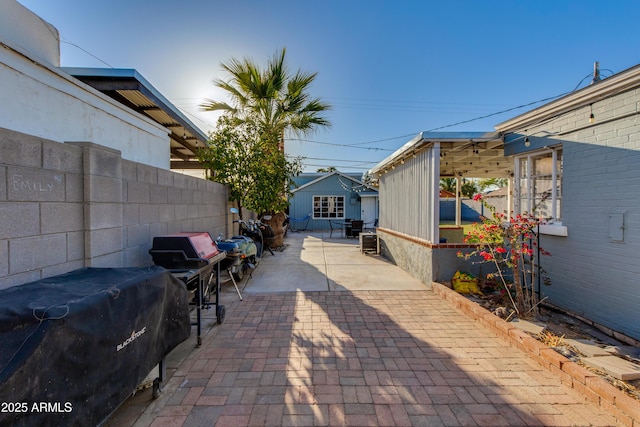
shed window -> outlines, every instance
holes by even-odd
[[[344,196],[313,196],[313,219],[344,219]]]
[[[558,147],[540,152],[535,152],[516,158],[516,175],[515,179],[517,195],[516,200],[516,212],[523,213],[529,213],[537,217],[546,219],[549,223],[562,224],[562,179],[563,159],[562,148]]]

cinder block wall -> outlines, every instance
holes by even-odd
[[[216,236],[219,232],[227,236],[231,231],[227,191],[223,185],[124,160],[119,151],[89,143],[59,143],[0,128],[0,289],[63,273],[84,267],[121,267],[150,265],[152,261],[148,253],[154,236],[181,231],[207,231]]]
[[[479,278],[484,278],[488,274],[496,271],[491,263],[469,262],[458,256],[458,252],[468,253],[474,250],[465,244],[433,244],[424,240],[383,228],[378,228],[377,233],[380,243],[381,254],[430,288],[433,282],[450,282],[457,270],[470,273]]]

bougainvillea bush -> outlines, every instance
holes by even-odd
[[[542,255],[550,255],[538,245],[538,228],[544,221],[529,214],[521,214],[508,218],[482,199],[482,195],[476,194],[473,199],[481,202],[491,215],[482,217],[482,222],[474,224],[472,228],[464,238],[464,242],[475,246],[475,250],[467,253],[458,252],[458,256],[467,259],[476,259],[480,262],[493,263],[498,271],[487,276],[488,279],[496,279],[501,283],[516,314],[520,317],[526,317],[537,313],[538,301],[538,296],[535,290],[539,274],[543,274],[539,260]],[[540,277],[542,283],[549,284],[548,279]]]

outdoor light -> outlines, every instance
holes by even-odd
[[[591,123],[591,124],[595,122],[595,118],[592,107],[592,104],[590,104],[590,110],[589,123]]]
[[[526,136],[524,142],[525,147],[530,147],[531,143],[528,136]]]

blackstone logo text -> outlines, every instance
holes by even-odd
[[[134,330],[129,338],[128,338],[122,343],[117,345],[117,351],[121,350],[134,341],[139,337],[146,332],[146,326],[137,332]]]

